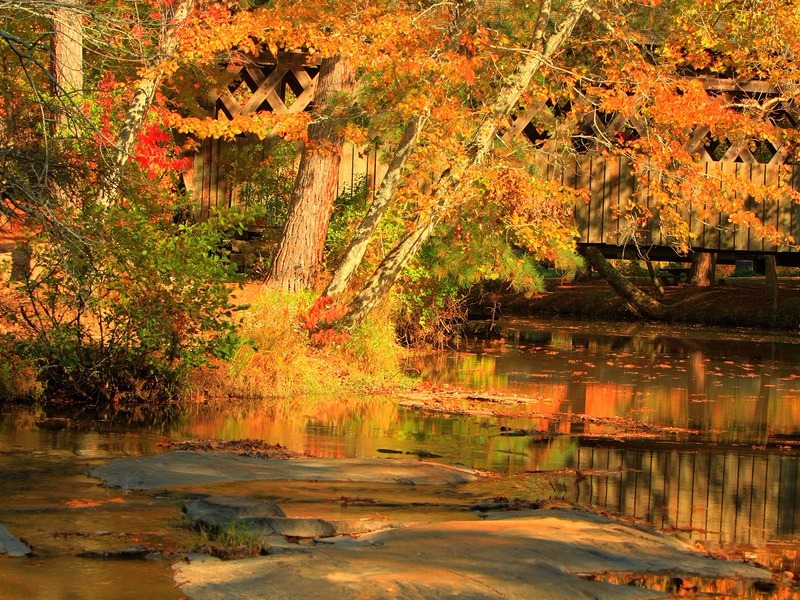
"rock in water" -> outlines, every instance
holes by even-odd
[[[15,557],[30,555],[32,551],[30,547],[14,536],[0,523],[0,555],[5,555]]]

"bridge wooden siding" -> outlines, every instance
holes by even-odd
[[[200,219],[205,219],[216,210],[229,208],[246,203],[247,199],[243,194],[242,182],[236,181],[231,177],[232,170],[223,158],[226,152],[236,146],[253,145],[252,141],[245,140],[232,142],[216,139],[204,140],[201,148],[193,158],[193,165],[184,172],[184,182],[195,202],[195,212]],[[373,193],[382,180],[389,166],[378,160],[378,152],[373,148],[361,148],[346,142],[343,152],[339,176],[339,194],[346,194],[364,184],[369,196]],[[262,142],[264,155],[268,150],[269,142]]]
[[[624,215],[637,193],[637,181],[625,157],[608,158],[598,154],[586,154],[555,162],[543,160],[540,166],[541,172],[569,187],[588,190],[590,200],[576,203],[574,211],[581,244],[624,246],[672,246],[671,242],[662,235],[656,213],[646,226],[634,229]],[[241,142],[207,140],[202,152],[195,156],[189,187],[198,201],[201,219],[220,208],[228,208],[242,203],[240,187],[227,176],[225,162],[219,158],[227,148]],[[751,228],[730,223],[725,215],[717,213],[709,220],[704,221],[697,216],[704,207],[698,206],[686,214],[694,238],[690,246],[695,249],[754,253],[799,252],[795,248],[770,244],[754,234]],[[381,183],[387,167],[379,161],[376,149],[363,149],[346,143],[339,174],[339,191],[345,193],[364,183],[369,194]],[[774,186],[788,185],[800,191],[800,165],[705,161],[704,170],[712,177],[718,172],[732,174],[736,177]],[[800,206],[784,199],[757,201],[746,197],[745,208],[753,211],[766,224],[772,224],[782,233],[800,241]],[[643,206],[648,206],[648,200],[644,198]]]
[[[606,158],[602,154],[589,152],[556,162],[543,159],[539,171],[567,186],[588,190],[589,202],[577,202],[574,211],[580,234],[579,243],[623,248],[652,245],[667,249],[672,245],[660,232],[658,215],[654,215],[643,227],[633,228],[622,216],[634,197],[648,186],[638,184],[625,158]],[[216,119],[265,111],[288,113],[303,111],[312,107],[318,69],[310,56],[300,53],[281,53],[276,57],[266,51],[259,57],[241,56],[227,66],[218,87],[208,93],[208,109]],[[241,179],[226,155],[237,147],[259,144],[266,155],[272,142],[241,138],[233,141],[210,139],[203,142],[184,178],[187,189],[196,200],[195,211],[200,218],[205,218],[214,210],[238,205],[247,201]],[[800,165],[786,163],[788,153],[778,140],[768,140],[774,151],[768,163],[759,163],[746,144],[731,144],[720,160],[713,160],[705,146],[711,139],[708,127],[697,126],[686,146],[704,159],[703,168],[710,177],[723,173],[769,185],[788,185],[800,191]],[[790,247],[771,244],[754,235],[750,227],[733,225],[725,215],[717,213],[707,222],[699,218],[702,206],[685,211],[693,237],[692,248],[725,252],[772,253],[793,253],[800,264],[800,253]],[[371,193],[380,183],[387,167],[378,160],[376,148],[358,148],[347,144],[339,175],[341,194],[364,182]],[[752,198],[744,198],[745,207],[753,211],[767,224],[772,224],[782,233],[800,240],[800,207],[788,201],[778,199],[756,203]],[[769,82],[739,81],[701,77],[707,90],[732,97],[744,94],[752,101],[765,102],[774,92]],[[532,117],[549,108],[535,102],[513,119],[505,136],[528,135]],[[622,122],[617,118],[600,127],[603,120],[590,119],[588,123],[602,136],[613,137],[613,131],[624,126],[636,128],[636,123]],[[800,126],[800,112],[783,105],[782,116],[791,120],[791,126]],[[641,199],[640,205],[648,206],[648,198]]]
[[[567,186],[589,191],[589,201],[576,203],[574,210],[579,233],[579,243],[585,244],[662,246],[667,247],[673,244],[661,234],[657,212],[643,227],[634,228],[624,216],[638,191],[636,177],[632,172],[628,160],[623,157],[608,158],[598,154],[586,154],[556,162],[543,160],[539,165],[541,172]],[[766,242],[749,227],[732,224],[725,215],[715,212],[710,220],[702,220],[699,216],[704,206],[693,206],[682,215],[688,220],[693,239],[690,245],[695,249],[758,253],[797,252],[796,248]],[[769,164],[714,161],[704,161],[702,165],[707,175],[711,178],[720,173],[770,186],[788,185],[800,191],[800,165],[788,164]],[[788,200],[778,198],[759,201],[749,197],[744,199],[744,207],[753,212],[766,224],[773,225],[784,235],[791,236],[800,241],[800,206]],[[637,202],[642,206],[649,206],[648,197]]]

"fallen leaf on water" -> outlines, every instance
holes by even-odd
[[[66,505],[70,508],[93,508],[101,506],[102,502],[96,500],[88,499],[74,499],[66,501]]]

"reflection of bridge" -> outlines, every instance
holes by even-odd
[[[658,213],[634,225],[625,213],[647,182],[637,181],[626,158],[605,157],[586,143],[591,139],[614,140],[619,134],[642,136],[643,123],[590,110],[579,123],[581,134],[574,138],[572,158],[539,166],[546,175],[570,187],[587,190],[589,199],[575,206],[575,215],[579,231],[579,244],[599,246],[608,257],[638,257],[640,250],[654,260],[682,260],[661,232]],[[217,119],[251,115],[257,112],[295,113],[307,110],[312,103],[319,68],[300,53],[282,53],[277,58],[267,54],[256,59],[231,63],[207,100],[209,109]],[[685,149],[699,158],[709,179],[732,179],[778,188],[786,185],[800,192],[800,165],[789,164],[788,146],[778,140],[762,140],[755,144],[735,143],[714,137],[708,127],[696,126],[689,136]],[[186,185],[199,202],[199,213],[205,217],[212,209],[248,202],[246,190],[234,174],[237,149],[255,143],[251,140],[226,141],[206,139],[185,176]],[[730,262],[738,255],[775,253],[779,264],[800,264],[800,252],[790,247],[772,245],[755,236],[748,227],[734,224],[723,214],[709,212],[705,206],[690,206],[681,215],[689,221],[693,249],[719,252],[718,262]],[[706,77],[700,78],[709,94],[727,97],[730,101],[760,106],[774,126],[796,128],[800,117],[793,107],[779,98],[767,81],[739,81]],[[774,225],[779,232],[800,241],[800,206],[776,196],[757,201],[750,197],[734,198],[766,224]],[[364,182],[369,190],[378,186],[385,170],[373,148],[362,151],[347,147],[340,171],[340,191]],[[549,132],[536,129],[533,123],[554,122],[555,113],[566,109],[536,101],[516,115],[503,137],[506,141],[522,135],[547,151]],[[637,204],[649,208],[649,199],[640,197]]]
[[[710,542],[761,545],[767,542],[795,537],[800,530],[800,508],[796,505],[800,494],[800,462],[796,454],[759,451],[732,447],[726,451],[716,446],[712,451],[701,446],[681,448],[673,444],[662,444],[656,449],[652,441],[639,447],[632,443],[614,444],[606,439],[595,446],[584,440],[569,465],[586,476],[566,491],[567,500],[604,509],[617,514],[636,517],[661,527],[685,532],[691,539]]]

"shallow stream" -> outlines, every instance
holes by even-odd
[[[181,493],[148,493],[102,488],[84,473],[114,457],[165,452],[164,442],[202,438],[259,439],[320,457],[392,458],[436,455],[435,460],[493,471],[498,477],[450,490],[407,489],[401,493],[387,486],[319,483],[256,483],[216,486],[213,490],[275,498],[290,516],[322,514],[342,518],[378,513],[404,519],[452,518],[452,510],[467,510],[471,504],[499,496],[581,504],[651,524],[708,547],[733,549],[795,569],[800,539],[800,337],[696,328],[565,321],[516,320],[503,323],[504,339],[475,342],[459,352],[418,356],[409,363],[434,388],[457,384],[483,394],[515,394],[530,400],[514,412],[456,415],[400,407],[395,397],[299,398],[274,402],[197,406],[161,415],[122,413],[63,415],[44,409],[5,409],[0,417],[0,523],[35,547],[34,557],[0,560],[0,597],[11,599],[180,598],[163,553],[135,561],[97,558],[108,548],[142,547],[168,554],[199,542],[182,528],[176,503]],[[541,471],[558,471],[559,477],[541,479]]]

